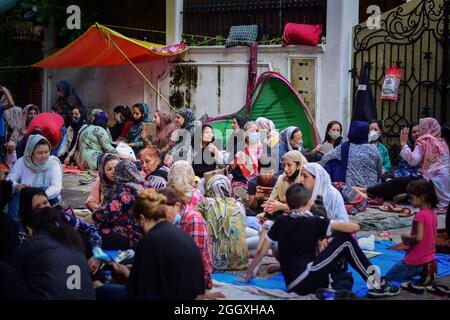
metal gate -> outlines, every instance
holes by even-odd
[[[449,31],[450,0],[424,0],[410,2],[400,6],[384,14],[381,19],[380,28],[371,30],[364,24],[357,25],[354,29],[353,44],[353,69],[351,70],[353,79],[353,97],[357,94],[358,74],[365,62],[370,63],[370,84],[375,97],[378,116],[384,123],[383,131],[386,143],[390,147],[391,157],[395,165],[399,153],[398,138],[402,127],[418,121],[421,117],[432,116],[444,123],[448,122],[450,113],[448,109],[450,104],[449,89],[449,44],[450,40]],[[380,95],[386,69],[390,68],[396,62],[403,72],[401,84],[399,90],[399,99],[397,103],[381,102]]]

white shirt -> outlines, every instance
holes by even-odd
[[[7,179],[13,182],[13,191],[17,193],[17,185],[20,184],[32,185],[35,175],[35,173],[25,166],[24,161],[24,156],[17,160],[17,161],[7,177]],[[61,166],[55,166],[50,169],[48,173],[49,181],[49,186],[45,192],[49,199],[53,199],[59,196],[61,192],[62,188],[62,171]]]

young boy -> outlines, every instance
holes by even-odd
[[[239,281],[248,282],[254,275],[254,270],[270,247],[272,242],[278,241],[278,251],[281,270],[285,280],[288,291],[303,295],[313,294],[320,288],[329,288],[329,276],[334,270],[337,264],[344,258],[361,276],[368,283],[369,291],[369,297],[385,297],[398,295],[401,289],[391,286],[386,280],[381,278],[377,269],[372,266],[358,245],[356,240],[350,235],[359,231],[359,226],[353,223],[332,221],[326,218],[314,216],[310,213],[311,201],[311,192],[301,184],[293,184],[287,189],[286,196],[290,212],[284,214],[276,220],[254,259],[248,268],[245,278]],[[332,235],[333,231],[333,238],[327,247],[316,257],[315,253],[318,240],[324,237]]]

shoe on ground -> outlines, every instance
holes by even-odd
[[[396,296],[400,294],[400,287],[389,284],[386,280],[383,280],[382,284],[380,289],[370,289],[368,293],[368,297],[373,298],[383,298]]]

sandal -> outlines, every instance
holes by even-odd
[[[399,213],[403,210],[400,208],[396,207],[396,205],[394,204],[391,204],[387,205],[379,206],[378,209],[385,212],[392,212]]]
[[[414,214],[411,209],[407,208],[402,208],[400,211],[399,217],[403,218],[407,218],[413,216]]]
[[[426,287],[418,285],[414,283],[410,282],[404,282],[402,283],[401,284],[401,288],[406,291],[416,294],[424,294],[426,290]]]
[[[450,296],[450,288],[444,285],[434,285],[430,286],[427,286],[426,289],[429,293],[435,294],[443,297],[446,296]]]

